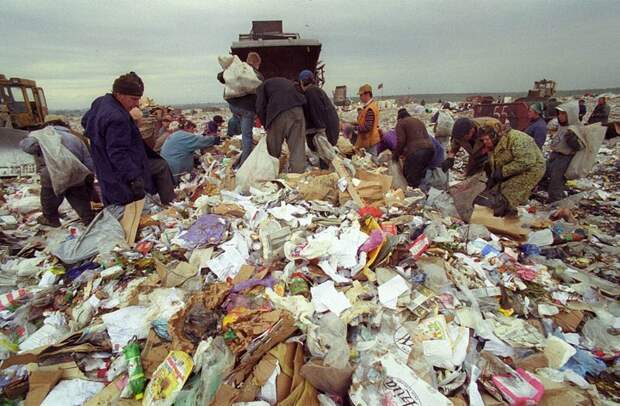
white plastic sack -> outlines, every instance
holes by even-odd
[[[585,134],[579,138],[584,145],[584,148],[577,152],[571,161],[565,175],[566,179],[579,179],[587,176],[592,169],[596,161],[596,157],[604,139],[607,127],[597,123],[585,127]]]
[[[454,123],[454,119],[450,113],[441,109],[438,113],[437,124],[435,132],[435,136],[438,138],[449,138],[451,134]]]
[[[403,174],[402,169],[400,162],[395,161],[390,159],[389,168],[389,174],[392,178],[392,189],[400,189],[406,192],[408,184],[406,179]]]
[[[90,170],[68,149],[62,143],[62,135],[51,126],[48,126],[41,130],[31,132],[29,136],[36,138],[42,151],[46,166],[49,172],[53,189],[56,195],[60,195],[67,189],[83,182],[86,176],[90,174]]]
[[[279,160],[268,153],[265,135],[260,141],[256,147],[252,151],[248,158],[244,162],[236,175],[236,185],[242,192],[246,192],[252,186],[257,182],[275,179],[279,172]]]
[[[261,84],[261,80],[257,76],[253,68],[248,64],[240,60],[238,56],[225,55],[218,58],[220,65],[224,70],[223,75],[225,83],[224,94],[224,99],[226,100],[255,93],[257,87]]]

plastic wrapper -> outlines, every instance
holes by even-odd
[[[214,398],[216,393],[224,379],[233,369],[235,362],[235,357],[226,345],[222,337],[219,336],[214,339],[209,338],[208,345],[205,351],[199,359],[201,371],[200,378],[200,385],[198,394],[198,398],[201,404],[208,405]]]
[[[331,367],[341,369],[348,365],[349,359],[349,354],[350,350],[347,340],[347,326],[333,313],[330,312],[321,317],[318,323],[318,328],[314,328],[308,335],[308,346],[313,356],[324,359],[324,364]]]

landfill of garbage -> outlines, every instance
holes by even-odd
[[[334,170],[309,169],[305,174],[285,174],[286,159],[272,159],[258,141],[266,134],[258,128],[253,130],[257,146],[249,159],[256,167],[233,172],[232,165],[241,148],[240,135],[202,152],[197,173],[184,176],[177,190],[177,200],[165,208],[147,200],[144,209],[126,210],[121,221],[104,209],[88,228],[77,223],[77,215],[64,202],[62,227],[54,230],[36,223],[40,208],[37,177],[3,179],[0,212],[0,389],[4,405],[93,405],[126,404],[163,405],[496,405],[599,405],[620,403],[620,330],[619,143],[606,139],[590,177],[568,183],[572,195],[553,205],[544,204],[536,193],[515,219],[498,218],[479,207],[472,209],[473,193],[484,180],[464,178],[452,170],[445,190],[396,187],[388,162],[355,152],[343,136],[338,144],[342,165]],[[432,129],[430,119],[440,104],[405,106]],[[382,128],[393,128],[396,120],[396,102],[382,104]]]

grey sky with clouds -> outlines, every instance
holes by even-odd
[[[51,109],[87,107],[94,98],[108,91],[115,77],[130,70],[136,71],[145,80],[146,94],[165,104],[221,101],[222,88],[215,78],[218,71],[217,56],[226,53],[239,33],[248,33],[253,19],[283,19],[285,32],[298,32],[305,38],[319,39],[323,44],[322,61],[326,63],[327,90],[343,83],[354,88],[366,82],[376,85],[383,82],[385,94],[491,91],[526,91],[535,79],[554,78],[561,89],[620,87],[618,40],[620,36],[620,1],[616,0],[505,0],[360,1],[286,0],[170,1],[150,0],[68,1],[1,0],[0,37],[3,43],[0,53],[0,73],[33,79],[43,86]]]

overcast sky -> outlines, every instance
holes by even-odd
[[[517,0],[428,0],[384,1],[296,0],[230,0],[162,1],[158,0],[56,1],[2,0],[0,18],[0,74],[34,79],[45,88],[50,109],[87,107],[94,98],[109,91],[115,77],[130,70],[136,71],[145,80],[146,94],[165,104],[221,101],[222,88],[215,78],[218,71],[217,56],[227,53],[238,34],[249,32],[252,20],[283,19],[286,32],[299,32],[303,38],[319,39],[323,44],[321,58],[326,64],[327,90],[343,83],[355,89],[366,81],[374,86],[383,81],[385,94],[461,92],[526,91],[537,78],[554,78],[561,89],[620,87],[618,40],[620,36],[620,0]]]

